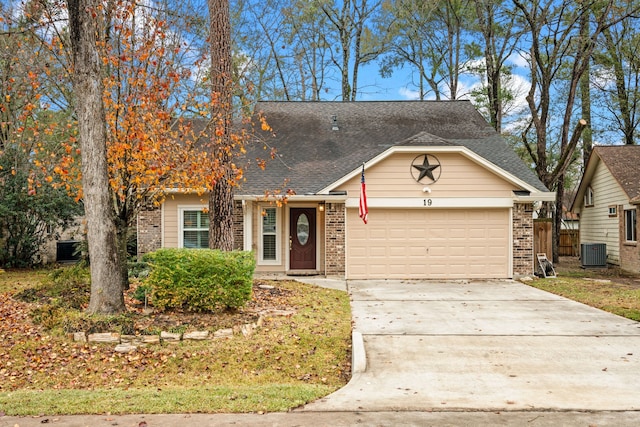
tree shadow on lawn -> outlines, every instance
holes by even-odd
[[[640,289],[640,273],[633,273],[622,269],[618,266],[608,264],[607,267],[597,268],[586,268],[582,267],[581,262],[578,257],[560,257],[559,262],[553,266],[559,276],[576,277],[582,277],[595,280],[608,280],[612,282],[622,284],[634,289]]]

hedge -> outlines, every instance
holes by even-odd
[[[251,299],[255,258],[251,252],[241,251],[224,252],[219,250],[199,249],[161,249],[145,255],[144,260],[151,264],[151,271],[144,283],[152,288],[151,302],[159,310],[178,308],[198,312],[211,312],[228,308],[239,308]]]

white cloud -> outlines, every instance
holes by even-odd
[[[597,88],[607,90],[615,87],[615,74],[613,69],[602,66],[593,66],[590,78],[591,80],[591,84]]]
[[[484,58],[480,59],[476,59],[470,60],[463,64],[461,67],[463,73],[468,73],[474,75],[479,74],[479,70],[484,70],[486,67],[486,62]]]
[[[524,52],[513,52],[509,57],[506,62],[516,67],[529,68],[529,54]]]
[[[509,79],[506,83],[514,98],[509,107],[509,111],[506,111],[507,114],[512,113],[516,113],[520,111],[528,106],[527,102],[526,97],[531,86],[531,82],[524,77],[516,74],[512,74]]]
[[[507,84],[509,89],[513,95],[513,100],[507,105],[505,105],[504,118],[503,123],[505,131],[513,131],[523,125],[519,120],[523,112],[526,112],[528,108],[528,104],[526,98],[532,83],[524,77],[516,74],[512,74]]]
[[[408,100],[418,100],[420,99],[420,95],[419,91],[410,89],[404,86],[398,89],[398,93],[401,97],[402,98]]]
[[[468,77],[458,82],[457,93],[456,98],[462,100],[466,100],[470,99],[470,94],[474,91],[479,89],[483,86],[481,80],[477,77],[472,75],[471,77]],[[451,99],[450,92],[446,95]]]
[[[479,87],[481,84],[479,80],[475,78],[471,78],[466,81],[460,80],[458,83],[456,99],[463,100],[470,99],[470,95],[471,91]],[[404,86],[398,89],[398,93],[403,99],[410,100],[420,100],[420,91]],[[443,84],[440,91],[441,99],[452,99],[450,88]],[[424,97],[425,100],[435,100],[436,97],[433,91],[429,91]]]

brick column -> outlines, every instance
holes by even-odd
[[[339,276],[344,277],[345,271],[345,203],[327,203],[325,208],[325,274],[328,276]]]
[[[533,214],[533,203],[515,203],[513,209],[513,276],[530,275],[534,273],[534,241]]]
[[[143,255],[161,248],[162,242],[161,207],[150,207],[145,209],[144,209],[138,214],[137,223],[137,254],[139,258]]]
[[[632,272],[636,272],[640,271],[640,250],[637,243],[627,243],[626,238],[626,223],[624,205],[618,205],[617,209],[619,228],[619,245],[620,267],[624,270]],[[638,236],[638,231],[640,231],[640,222],[636,221],[636,236]],[[636,216],[638,212],[638,207],[636,207]]]
[[[241,200],[234,200],[233,213],[233,230],[234,242],[233,246],[234,250],[243,250],[244,244],[244,211],[243,206]]]

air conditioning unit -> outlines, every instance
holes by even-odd
[[[582,243],[581,246],[581,260],[582,266],[586,268],[593,267],[607,267],[607,262],[606,244],[602,243]]]

